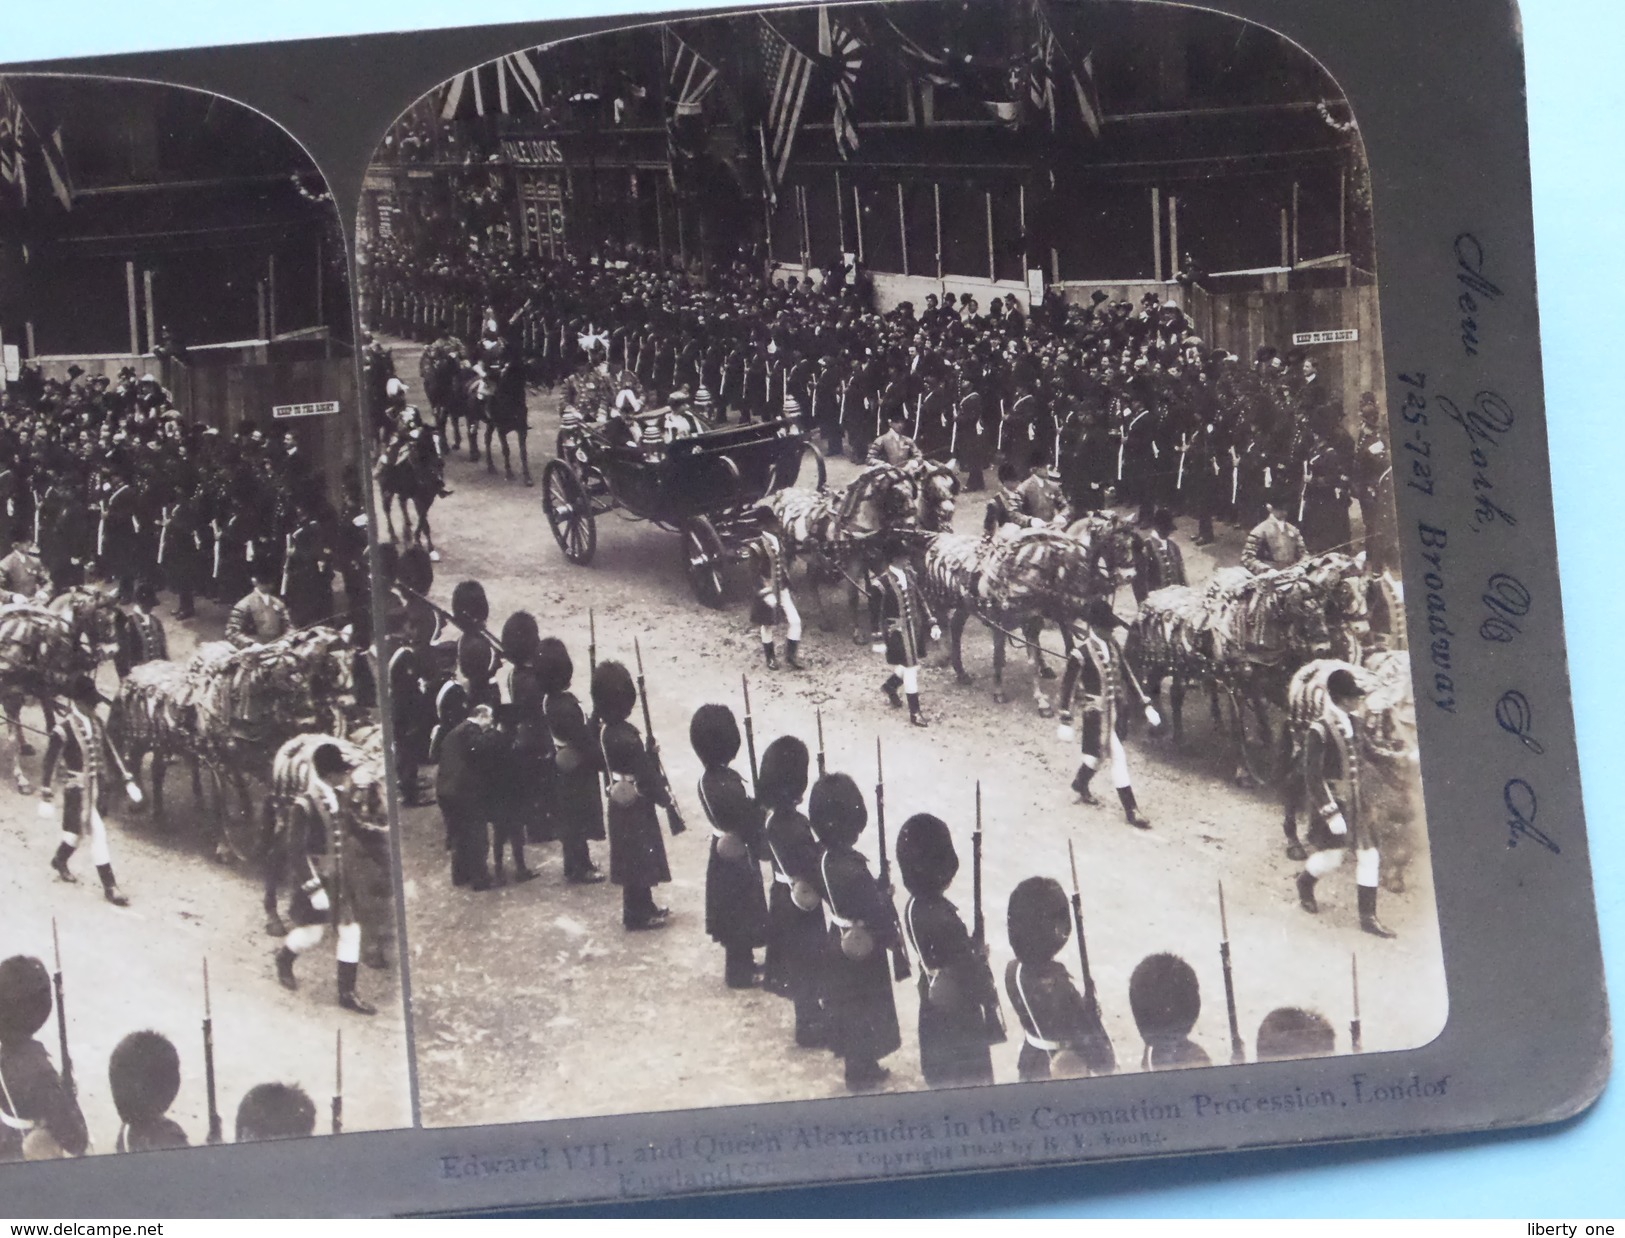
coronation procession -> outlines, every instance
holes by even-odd
[[[842,6],[675,23],[512,54],[457,76],[402,116],[368,170],[358,231],[366,397],[388,590],[383,631],[423,1120],[454,1125],[1180,1068],[1419,1046],[1443,1028],[1445,996],[1418,763],[1384,403],[1368,181],[1357,126],[1334,83],[1284,40],[1212,13],[1037,2],[1012,23],[963,5]]]
[[[292,140],[247,109],[172,88],[14,76],[0,81],[14,136],[0,190],[0,332],[7,366],[0,401],[0,538],[0,678],[7,784],[0,792],[0,961],[0,1161],[148,1150],[395,1126],[409,1121],[382,740],[372,650],[364,496],[353,433],[330,433],[281,414],[335,394],[355,417],[348,303],[335,211],[314,168]]]

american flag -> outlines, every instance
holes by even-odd
[[[819,53],[829,67],[833,78],[834,111],[833,122],[837,151],[843,159],[848,159],[858,149],[859,137],[853,114],[855,86],[858,72],[863,64],[863,42],[837,19],[830,16],[827,8],[821,7],[819,11]]]
[[[758,31],[764,63],[773,82],[766,117],[760,128],[764,179],[769,197],[774,204],[787,167],[808,89],[811,83],[815,62],[792,46],[764,17],[758,17]]]
[[[542,84],[529,51],[522,50],[495,59],[458,74],[447,83],[441,113],[443,119],[451,119],[471,107],[475,115],[484,116],[489,110],[510,114],[520,109],[520,104],[532,112],[542,109]]]

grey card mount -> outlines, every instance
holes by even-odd
[[[248,580],[230,630],[254,651],[275,644],[275,605],[350,609],[314,676],[339,696],[311,717],[305,749],[240,774],[269,807],[261,872],[294,872],[298,893],[261,883],[293,946],[336,924],[345,1044],[404,1014],[405,1043],[342,1059],[352,1081],[382,1071],[412,1106],[362,1132],[334,1100],[346,1137],[0,1167],[25,1214],[69,1192],[125,1214],[217,1211],[222,1181],[243,1212],[427,1213],[610,1200],[1534,1125],[1584,1109],[1606,1081],[1610,1041],[1568,695],[1545,444],[1518,26],[1507,6],[1225,6],[1030,0],[967,7],[924,0],[541,24],[124,57],[70,67],[220,90],[287,127],[320,170],[290,180],[342,219],[354,310],[289,251],[218,292],[254,319],[240,368],[284,368],[230,454],[254,477],[334,475],[330,503],[255,535],[197,522]],[[122,484],[120,424],[140,442],[163,434],[104,395],[28,388],[49,310],[37,280],[0,306],[33,416],[88,416],[87,485]],[[37,211],[59,178],[74,209],[96,209],[92,166],[77,180],[65,144],[25,139],[34,206],[14,205],[0,262],[64,251]],[[136,249],[106,329],[203,387],[212,367],[155,353]],[[363,946],[400,968],[395,1014],[359,1015],[354,958]],[[1407,95],[1440,45],[1476,66],[1474,89]],[[362,820],[385,786],[362,775],[373,708],[384,722],[390,831]],[[94,1106],[104,1052],[72,1044],[87,1119],[117,1127]],[[241,1000],[285,1006],[286,944]],[[371,606],[362,577],[323,584],[339,545],[370,555]],[[335,851],[388,857],[365,881],[334,877]],[[178,676],[176,709],[198,708],[200,670]],[[230,491],[230,469],[203,477],[197,503]],[[119,699],[170,673],[132,668]],[[227,769],[249,734],[200,760]],[[179,1126],[195,1090],[183,1052]],[[227,402],[262,378],[219,379]]]

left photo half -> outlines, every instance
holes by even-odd
[[[350,290],[340,221],[323,176],[296,141],[266,117],[220,96],[156,84],[62,76],[0,75],[0,1007],[0,1163],[411,1126],[413,1113],[371,625]]]

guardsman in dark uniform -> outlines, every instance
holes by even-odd
[[[1138,809],[1121,735],[1126,692],[1131,685],[1138,690],[1113,633],[1124,622],[1115,615],[1107,598],[1096,598],[1090,605],[1083,624],[1078,625],[1060,695],[1060,738],[1073,738],[1071,704],[1075,690],[1082,687],[1082,760],[1071,785],[1085,805],[1098,803],[1089,786],[1104,760],[1109,760],[1113,780],[1128,823],[1140,829],[1150,828],[1150,821]],[[1159,721],[1141,692],[1141,703],[1154,727]]]
[[[1393,464],[1374,393],[1366,392],[1360,396],[1359,413],[1362,427],[1355,445],[1352,467],[1354,490],[1361,514],[1367,572],[1376,573],[1398,564],[1396,521],[1393,497]]]
[[[902,706],[897,689],[902,689],[907,698],[911,723],[919,728],[927,725],[920,706],[919,668],[923,658],[927,633],[932,641],[941,640],[941,631],[920,588],[910,561],[911,553],[907,545],[900,542],[890,548],[889,563],[876,577],[880,618],[883,624],[885,652],[888,664],[894,669],[881,686],[893,708]]]
[[[87,1128],[80,1108],[35,1034],[48,1022],[53,1009],[52,980],[43,963],[32,957],[17,955],[0,962],[0,1163],[84,1156],[89,1146]]]
[[[706,932],[725,950],[725,981],[730,988],[750,988],[758,979],[755,949],[766,943],[767,913],[760,863],[765,847],[763,810],[750,797],[742,777],[730,765],[739,752],[741,740],[737,721],[728,706],[707,703],[695,711],[688,729],[692,748],[705,767],[698,784],[699,800],[711,825],[712,837],[706,876]]]
[[[469,717],[454,725],[440,740],[436,773],[436,795],[452,856],[451,881],[453,886],[466,886],[478,892],[491,888],[488,860],[494,784],[502,773],[498,761],[505,740],[494,728],[494,716],[490,705],[476,705]]]
[[[772,868],[763,986],[793,1002],[796,1045],[806,1048],[828,1047],[821,998],[829,948],[823,909],[819,845],[800,806],[808,788],[809,754],[805,743],[792,736],[782,736],[769,744],[762,758],[756,801],[767,812],[766,841]]]
[[[776,530],[766,528],[746,546],[746,553],[757,579],[756,595],[752,604],[751,622],[758,627],[766,664],[771,669],[777,669],[773,629],[781,617],[786,625],[786,664],[793,670],[804,669],[798,659],[798,648],[802,633],[801,619],[790,591],[787,566],[782,542]]]
[[[594,884],[606,879],[592,860],[589,843],[606,839],[601,783],[602,755],[595,728],[569,689],[573,676],[573,664],[563,643],[554,637],[542,640],[536,659],[539,685],[544,693],[544,712],[556,752],[552,804],[553,833],[561,845],[565,880],[578,884]]]
[[[992,1084],[990,1027],[1003,1039],[996,991],[984,948],[975,944],[956,906],[945,896],[960,866],[947,825],[930,814],[918,814],[905,821],[896,839],[897,866],[910,897],[902,916],[904,930],[920,962],[918,1031],[922,1069],[928,1086],[944,1087]]]
[[[422,806],[425,802],[419,780],[420,765],[427,759],[433,723],[432,702],[426,701],[424,686],[431,650],[440,633],[440,618],[425,598],[433,582],[433,565],[422,547],[413,546],[400,553],[392,574],[394,582],[385,603],[385,648],[388,652],[387,675],[393,724],[396,774],[401,802],[406,806]]]
[[[1351,671],[1340,668],[1326,678],[1326,704],[1321,716],[1311,723],[1304,738],[1300,773],[1311,810],[1310,841],[1314,847],[1296,881],[1301,905],[1306,912],[1317,913],[1316,882],[1341,866],[1346,850],[1355,854],[1358,907],[1362,931],[1384,939],[1397,936],[1376,917],[1381,860],[1373,828],[1361,800],[1361,726],[1354,715],[1364,694]]]
[[[1176,523],[1167,508],[1158,508],[1153,512],[1151,532],[1139,540],[1135,550],[1135,576],[1133,582],[1133,592],[1137,602],[1143,602],[1150,593],[1165,587],[1188,585],[1181,548],[1171,538]]]
[[[1289,568],[1305,557],[1306,549],[1302,535],[1298,528],[1286,520],[1284,503],[1273,497],[1269,503],[1266,519],[1253,528],[1248,534],[1241,557],[1241,565],[1256,574]]]
[[[116,906],[127,906],[129,901],[117,884],[111,860],[105,823],[101,815],[106,767],[111,743],[94,708],[101,699],[93,681],[85,677],[73,684],[65,712],[53,728],[43,762],[39,795],[47,803],[53,798],[52,783],[59,761],[65,777],[61,807],[61,842],[50,864],[62,882],[75,883],[77,879],[69,869],[69,861],[89,831],[92,857],[106,900]]]
[[[1185,960],[1168,952],[1146,956],[1135,968],[1130,978],[1129,995],[1130,1008],[1144,1045],[1141,1068],[1147,1071],[1211,1066],[1212,1062],[1205,1050],[1189,1038],[1200,1011],[1200,987],[1195,971]]]
[[[1014,958],[1005,968],[1005,992],[1024,1032],[1024,1041],[1018,1057],[1018,1075],[1023,1082],[1116,1073],[1117,1065],[1114,1049],[1103,1025],[1097,1000],[1079,992],[1065,964],[1057,957],[1070,940],[1073,928],[1069,902],[1059,883],[1048,877],[1029,877],[1013,890],[1008,903],[1008,937]]]
[[[829,922],[824,991],[827,1047],[844,1061],[846,1087],[855,1092],[878,1089],[890,1073],[879,1061],[901,1047],[902,1041],[887,950],[900,947],[888,891],[883,891],[855,844],[868,823],[867,809],[857,786],[847,774],[833,773],[817,780],[809,799],[809,826],[824,848],[818,868]]]
[[[454,589],[451,601],[452,619],[460,630],[456,645],[456,663],[470,706],[483,704],[495,707],[500,703],[500,691],[495,681],[501,662],[486,627],[490,614],[488,598],[480,581],[461,581]]]
[[[358,914],[355,866],[349,852],[363,845],[352,829],[352,810],[344,801],[352,793],[352,769],[337,743],[321,743],[311,752],[309,781],[291,809],[303,822],[300,867],[308,867],[312,875],[296,894],[293,915],[299,924],[288,932],[274,957],[278,979],[289,991],[298,989],[294,968],[297,957],[321,943],[329,920],[336,928],[336,966],[338,1005],[362,1016],[377,1014],[376,1008],[357,995],[357,982],[362,942],[362,927]]]
[[[120,1153],[188,1147],[189,1143],[185,1130],[166,1114],[179,1092],[181,1080],[179,1056],[171,1040],[156,1031],[137,1031],[122,1038],[109,1059],[109,1082],[115,1109],[122,1123],[114,1147]]]
[[[610,881],[622,889],[622,926],[631,931],[658,929],[667,923],[668,910],[654,903],[653,888],[672,880],[656,808],[671,806],[671,792],[630,716],[638,698],[633,679],[624,664],[611,661],[599,665],[593,675],[591,689],[595,716],[601,726],[601,747],[609,782],[607,821],[610,861]]]
[[[966,490],[970,492],[980,492],[985,486],[983,472],[989,463],[986,446],[985,401],[983,394],[973,386],[966,386],[956,408],[952,452],[967,472]]]
[[[558,837],[555,798],[558,788],[555,744],[546,713],[549,676],[561,676],[565,688],[569,681],[568,654],[561,670],[552,644],[544,660],[540,635],[534,616],[523,610],[511,614],[502,627],[501,643],[509,664],[497,673],[499,701],[495,711],[502,739],[498,754],[502,775],[489,790],[489,810],[494,828],[495,881],[505,881],[502,865],[505,848],[514,854],[516,882],[528,881],[535,875],[525,863],[524,844],[549,842]]]

